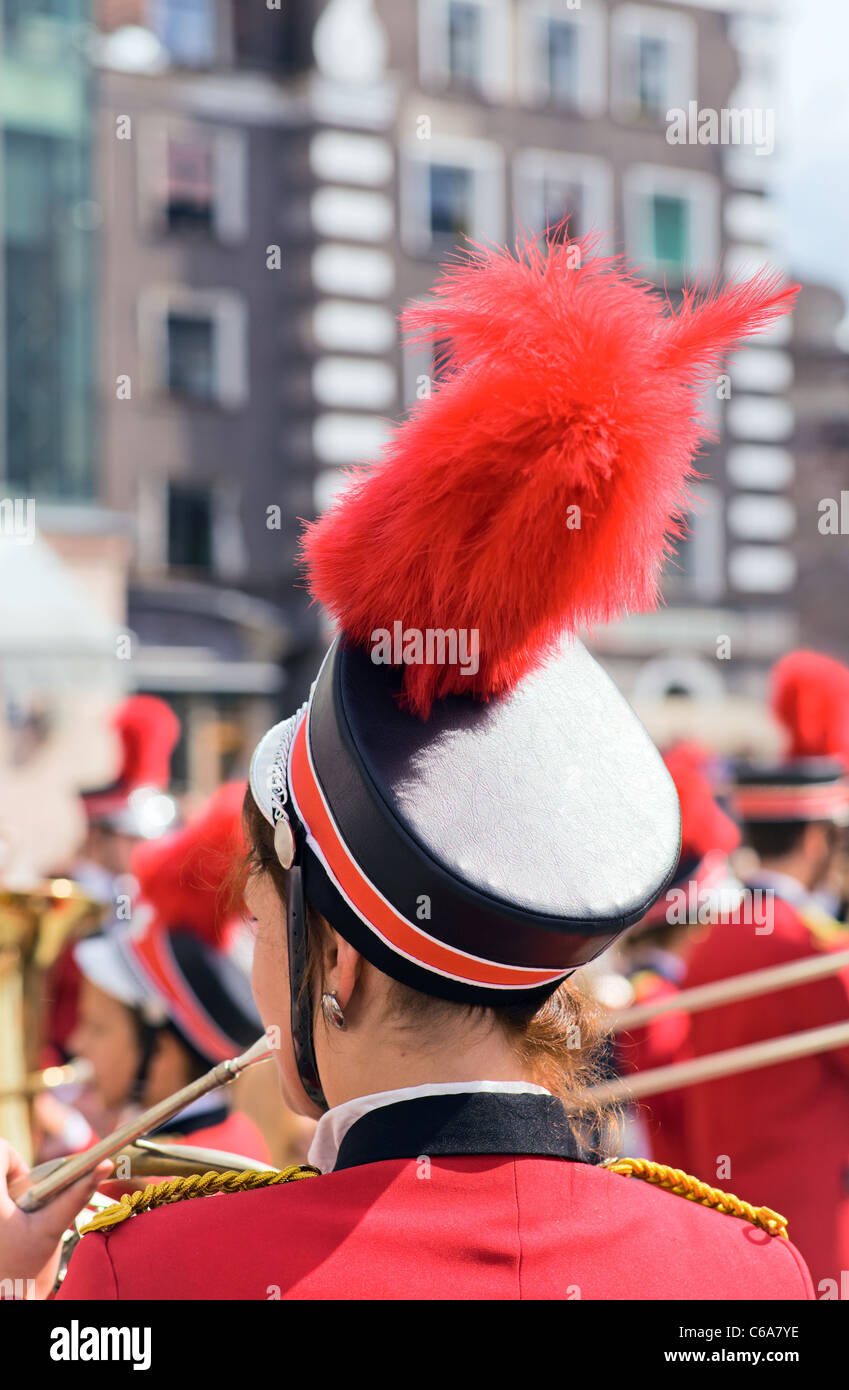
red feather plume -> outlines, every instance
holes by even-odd
[[[139,883],[141,899],[153,908],[159,922],[167,927],[188,929],[213,946],[221,942],[230,923],[243,907],[230,890],[238,880],[238,871],[247,854],[241,817],[246,784],[234,782],[219,787],[198,815],[179,831],[160,839],[142,844],[132,853],[131,868]]]
[[[775,716],[785,729],[789,739],[788,757],[836,756],[849,765],[849,668],[834,659],[813,651],[800,649],[789,653],[776,664],[772,673],[771,706]]]
[[[167,787],[170,780],[170,758],[180,734],[179,720],[173,711],[161,698],[145,695],[134,695],[125,700],[118,710],[113,721],[121,743],[122,761],[118,780],[121,788],[128,791],[141,786]]]
[[[446,379],[400,425],[379,464],[355,472],[345,493],[306,533],[302,547],[312,594],[331,611],[350,641],[369,649],[375,629],[465,629],[479,633],[479,671],[468,676],[459,665],[406,665],[403,702],[426,718],[434,699],[456,691],[484,698],[510,689],[530,670],[542,663],[562,634],[657,604],[659,572],[673,539],[682,534],[694,453],[709,431],[699,412],[697,394],[735,341],[757,331],[791,308],[797,291],[766,272],[720,291],[714,284],[700,296],[688,291],[676,313],[619,260],[588,257],[589,243],[525,243],[510,251],[474,247],[460,264],[445,268],[431,299],[408,307],[401,322],[414,341],[449,342]]]
[[[702,859],[711,852],[718,851],[728,854],[740,844],[740,830],[716,802],[706,769],[711,757],[710,751],[693,742],[683,742],[669,749],[664,755],[664,762],[675,784],[681,808],[682,830],[681,859]]]

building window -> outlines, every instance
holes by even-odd
[[[562,223],[568,218],[565,234],[572,240],[597,232],[603,240],[610,228],[612,195],[610,170],[603,161],[594,157],[563,155],[556,151],[528,150],[517,155],[514,168],[514,200],[516,212],[517,230],[537,235],[556,228],[562,238]]]
[[[686,534],[673,542],[673,554],[667,562],[663,579],[663,595],[668,600],[715,601],[721,596],[724,585],[724,540],[723,509],[721,495],[715,484],[704,482],[693,491],[698,504],[686,516]]]
[[[453,245],[470,234],[474,215],[474,173],[471,169],[458,166],[435,164],[429,168],[429,205],[430,209],[429,226],[431,241],[434,246],[441,244]]]
[[[247,317],[244,303],[240,296],[230,291],[204,291],[150,287],[142,293],[139,304],[140,353],[144,388],[150,393],[167,395],[186,404],[194,403],[235,409],[247,402]]]
[[[448,67],[451,81],[478,88],[481,84],[483,63],[483,13],[480,5],[471,0],[448,0]]]
[[[545,22],[544,41],[547,63],[546,77],[551,100],[562,105],[577,105],[578,91],[578,63],[579,31],[576,25],[556,19],[550,18]]]
[[[597,5],[571,9],[563,0],[525,0],[519,9],[518,50],[519,83],[522,99],[530,104],[550,104],[561,109],[582,114],[600,114],[605,105],[605,42],[604,15]]]
[[[657,166],[633,165],[626,172],[623,184],[627,251],[638,265],[655,278],[680,282],[689,274],[709,273],[717,258],[719,237],[719,199],[716,181],[709,175]]]
[[[670,66],[672,57],[669,44],[665,39],[650,35],[638,35],[635,46],[635,83],[638,99],[640,114],[663,117],[666,111],[666,94],[668,89]]]
[[[407,249],[413,254],[428,252],[443,254],[468,238],[477,241],[503,241],[503,164],[500,148],[485,141],[445,140],[429,142],[426,155],[419,143],[409,148],[403,171],[402,234]]]
[[[3,129],[0,165],[0,286],[0,332],[4,339],[0,363],[0,474],[6,487],[29,496],[84,500],[97,495],[94,338],[97,298],[94,242],[80,214],[91,205],[90,153],[85,140],[70,129],[48,134],[13,128],[14,122]],[[84,93],[73,84],[67,89],[83,107]]]
[[[215,62],[219,51],[217,16],[217,0],[152,0],[149,9],[149,24],[166,48],[176,65],[195,68],[211,67]]]
[[[142,220],[151,232],[162,234],[182,234],[188,230],[226,242],[239,242],[247,235],[247,202],[246,179],[247,139],[244,131],[224,128],[201,122],[149,116],[142,120],[138,151],[139,206]]]
[[[187,397],[196,401],[206,402],[214,400],[216,384],[214,326],[211,318],[170,312],[167,321],[167,379],[169,392],[173,395]]]
[[[215,197],[214,158],[213,148],[210,142],[170,137],[167,143],[167,188],[165,204],[165,216],[169,230],[187,227],[211,230],[214,224]]]
[[[204,488],[171,482],[168,489],[168,562],[171,567],[176,567],[210,570],[212,561],[212,507],[209,492]]]
[[[690,100],[697,97],[695,86],[695,34],[690,17],[648,7],[624,5],[612,15],[613,81],[612,101],[619,114],[629,119],[665,120],[670,108],[685,108]]]
[[[508,94],[510,85],[510,13],[508,0],[419,0],[419,47],[421,80],[425,86],[454,87],[480,93],[494,100],[502,99]]]
[[[656,264],[682,264],[686,261],[689,244],[689,206],[687,198],[654,193],[650,200],[649,215],[652,258]]]

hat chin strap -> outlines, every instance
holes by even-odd
[[[319,1077],[314,1050],[312,997],[306,982],[307,950],[307,917],[301,865],[294,863],[286,872],[286,900],[289,978],[291,1003],[290,1010],[291,1031],[298,1074],[303,1088],[310,1100],[324,1112],[329,1108]]]

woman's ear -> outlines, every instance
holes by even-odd
[[[363,959],[359,952],[334,930],[329,928],[324,950],[324,971],[325,989],[336,994],[341,1008],[344,1010],[352,997],[360,976]]]

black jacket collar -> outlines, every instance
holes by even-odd
[[[171,1135],[178,1136],[184,1136],[203,1130],[221,1125],[228,1119],[230,1112],[228,1107],[220,1106],[191,1115],[179,1115],[174,1119],[166,1122],[156,1129],[150,1132],[150,1137]]]
[[[555,1157],[575,1161],[592,1162],[581,1142],[573,1134],[562,1103],[553,1096],[528,1093],[468,1092],[456,1094],[422,1096],[375,1108],[357,1120],[342,1138],[333,1172],[390,1159],[469,1155],[523,1155]]]

